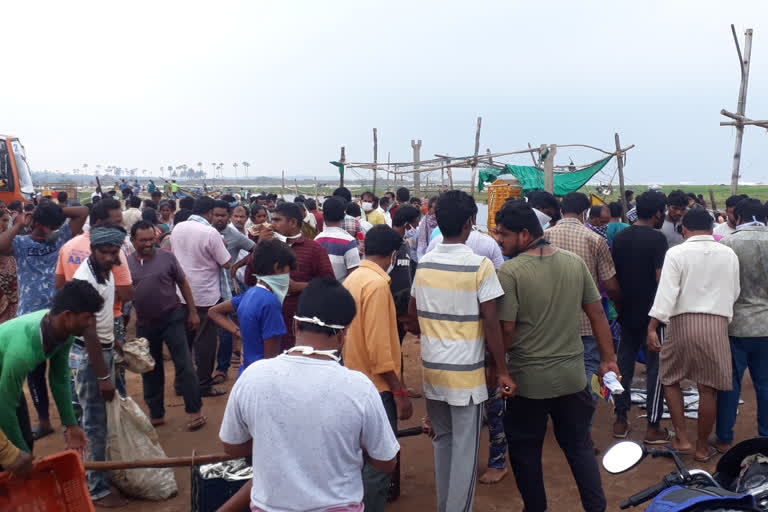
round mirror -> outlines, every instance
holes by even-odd
[[[622,441],[611,447],[605,454],[603,458],[603,468],[610,473],[615,474],[624,472],[632,468],[644,457],[645,453],[644,448],[639,444],[632,441]]]

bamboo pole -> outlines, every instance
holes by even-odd
[[[345,147],[341,147],[340,154],[340,158],[339,162],[344,166],[345,164]],[[346,169],[342,168],[340,174],[339,186],[342,187],[344,186],[344,176],[345,170]]]
[[[374,195],[376,194],[377,176],[377,128],[373,128],[373,161],[374,165],[373,174],[373,189],[372,191]]]
[[[411,146],[413,150],[413,184],[414,192],[418,197],[420,194],[420,150],[423,142],[419,139],[419,141],[411,140]]]
[[[454,190],[454,185],[453,180],[452,171],[450,167],[449,166],[447,170],[449,182],[449,190]],[[447,165],[450,165],[451,161],[451,159],[447,159]]]
[[[477,126],[475,138],[474,155],[472,162],[471,171],[471,184],[470,182],[471,189],[470,194],[474,199],[475,193],[475,183],[477,170],[478,156],[480,140],[480,133],[481,129],[482,117],[478,115],[477,122]]]
[[[294,182],[296,194],[297,196],[300,195],[297,180],[297,178],[294,178]]]
[[[713,189],[709,189],[709,193],[711,205],[711,209],[714,211],[717,211],[717,208],[715,200],[714,195]]]
[[[111,470],[144,468],[158,468],[185,467],[222,462],[239,458],[223,453],[216,453],[207,455],[179,457],[171,457],[159,459],[149,459],[129,461],[84,461],[85,470],[107,471]]]
[[[315,200],[318,206],[320,206],[319,205],[318,184],[317,178],[315,175],[314,180],[314,184]]]
[[[747,29],[745,33],[745,47],[744,55],[742,58],[737,36],[733,25],[731,25],[733,35],[739,56],[741,76],[741,80],[737,108],[737,114],[741,116],[745,115],[746,100],[751,58],[752,41],[753,29]],[[738,190],[740,163],[744,126],[743,122],[736,125],[736,135],[730,188],[731,195],[736,195]]]
[[[533,152],[531,152],[530,155],[532,159],[533,165],[535,167],[537,167],[537,163],[535,158]],[[533,149],[531,145],[531,143],[527,143],[529,148],[529,149]]]
[[[617,151],[617,160],[619,180],[620,195],[620,203],[622,206],[622,221],[625,222],[627,221],[626,215],[628,210],[628,205],[626,201],[623,167],[623,162],[621,150],[619,134],[615,132],[615,143]]]

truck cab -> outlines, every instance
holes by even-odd
[[[0,135],[0,199],[7,204],[15,200],[25,202],[32,201],[35,193],[31,173],[26,158],[26,154],[23,146],[16,136]]]

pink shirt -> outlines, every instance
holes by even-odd
[[[231,258],[221,235],[215,228],[196,221],[185,221],[175,226],[170,236],[172,252],[176,257],[185,273],[190,286],[196,306],[207,307],[215,305],[221,297],[220,284],[220,267],[228,263]]]

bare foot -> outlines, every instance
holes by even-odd
[[[484,474],[479,478],[479,483],[491,485],[498,483],[502,481],[508,472],[508,468],[506,467],[501,469],[493,468],[488,468]]]
[[[670,447],[674,450],[678,452],[689,452],[693,451],[693,445],[689,442],[681,442],[681,439],[675,438],[668,443]]]
[[[128,500],[124,498],[116,488],[110,486],[110,494],[105,497],[93,502],[97,507],[110,508],[118,508],[124,506],[128,504]]]

